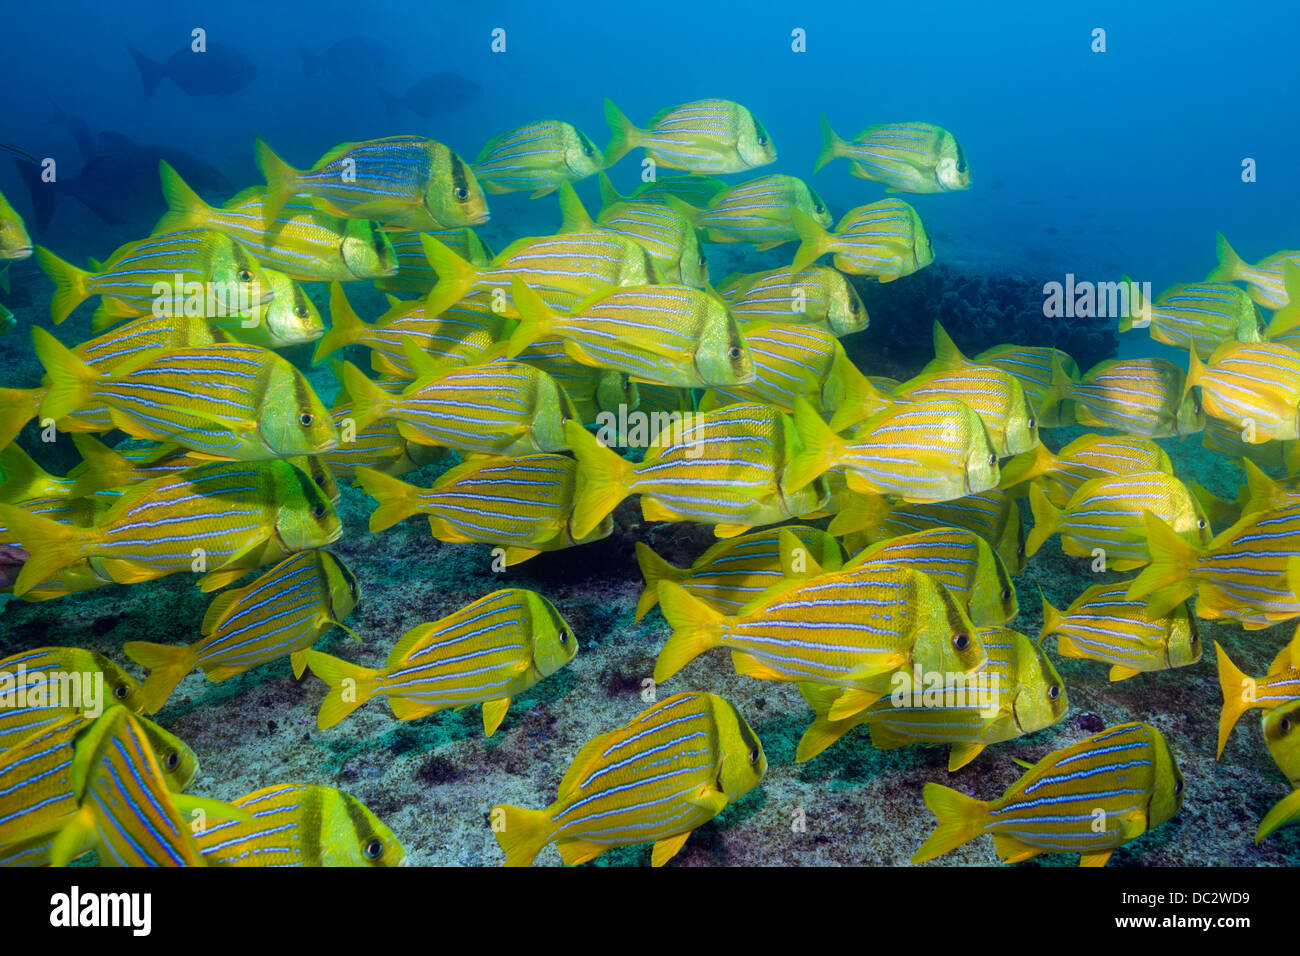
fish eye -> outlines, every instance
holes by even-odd
[[[326,514],[326,507],[323,503],[319,503],[312,507],[311,513],[314,518],[319,519],[323,518]]]
[[[1184,787],[1184,781],[1180,779],[1176,781],[1175,790],[1175,795],[1181,795],[1183,791]]]
[[[988,464],[995,466],[998,460],[996,453],[991,453],[988,457]]]
[[[814,211],[819,214],[824,212],[824,206],[820,203],[816,203],[814,206]]]
[[[1201,530],[1205,529],[1207,525],[1206,518],[1199,518],[1197,521],[1197,528]]]
[[[584,146],[584,154],[588,156],[593,155],[594,151],[594,147],[589,143]]]
[[[1061,694],[1061,689],[1059,684],[1054,683],[1048,686],[1047,693],[1048,699],[1052,701],[1058,700]]]
[[[1011,600],[1012,594],[1012,589],[1008,586],[1001,591],[1001,599],[1003,602],[1007,602]]]
[[[856,315],[860,310],[860,306],[858,301],[854,300],[849,302],[849,306],[851,313]]]
[[[309,427],[314,423],[314,415],[309,412],[301,412],[297,419],[298,423],[304,428]]]
[[[760,146],[766,146],[768,142],[768,137],[764,134],[760,133],[757,137],[757,144]]]
[[[1034,430],[1036,427],[1036,422],[1035,418],[1031,417],[1027,419],[1027,428],[1030,430]]]
[[[305,306],[298,305],[294,309],[294,315],[299,318],[304,319],[308,318],[308,311]]]
[[[963,632],[960,632],[952,636],[952,646],[957,652],[962,652],[968,649],[971,645],[971,640],[970,635]]]
[[[469,193],[467,188],[463,186],[459,186],[454,189],[453,194],[456,200],[463,202],[467,200],[469,196]]]
[[[1199,632],[1193,628],[1190,633],[1189,638],[1189,644],[1193,645],[1199,642]]]
[[[117,684],[113,690],[113,696],[118,700],[125,700],[129,693],[129,689],[127,685],[123,684]]]
[[[381,840],[377,838],[372,838],[363,846],[363,855],[368,860],[376,860],[383,856],[384,846]]]
[[[174,770],[180,765],[180,754],[174,749],[167,751],[164,757],[164,768],[167,770]]]
[[[751,764],[757,764],[759,759],[759,751],[756,746],[749,751],[749,760]]]
[[[237,272],[236,277],[239,282],[251,282],[253,277],[251,271],[246,269],[242,269]]]
[[[731,359],[738,359],[743,355],[741,348],[738,346],[733,346],[728,349],[727,357]]]
[[[706,259],[704,255],[701,255],[698,260],[698,265],[703,268],[706,264]]]
[[[1026,550],[1025,546],[1023,543],[1018,546],[1017,553],[1017,557],[1022,558],[1025,556]]]

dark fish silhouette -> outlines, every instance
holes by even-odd
[[[157,63],[133,48],[128,48],[140,72],[145,100],[149,99],[163,78],[170,78],[182,91],[191,96],[212,95],[219,98],[240,90],[258,76],[258,69],[255,63],[237,49],[220,43],[208,43],[205,52],[194,52],[188,46],[176,52],[163,63]]]
[[[34,213],[33,223],[38,234],[47,229],[59,200],[69,196],[79,200],[99,218],[113,226],[155,221],[168,209],[159,185],[159,163],[164,160],[174,167],[188,183],[205,195],[228,196],[235,190],[230,182],[212,166],[184,151],[166,146],[138,145],[122,134],[105,131],[94,138],[79,120],[74,130],[85,161],[80,172],[72,179],[60,177],[54,182],[42,182],[40,166],[15,156],[15,165],[28,190]]]
[[[344,83],[370,86],[391,79],[395,74],[395,67],[401,63],[400,55],[384,43],[362,36],[352,36],[334,42],[319,55],[311,53],[304,45],[299,44],[299,51],[302,61],[304,77],[310,78],[323,71]]]
[[[475,81],[455,73],[436,73],[417,81],[399,98],[381,89],[380,96],[388,111],[390,118],[395,115],[399,107],[404,107],[419,116],[426,117],[436,114],[454,112],[464,108],[482,95],[483,89]]]

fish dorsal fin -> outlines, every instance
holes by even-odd
[[[435,632],[437,628],[436,622],[428,622],[416,626],[405,632],[391,650],[386,663],[391,667],[403,661],[412,653],[423,645]]]
[[[220,625],[227,616],[237,601],[242,597],[246,590],[242,588],[225,592],[216,596],[208,606],[201,624],[201,633],[206,636],[212,634]]]

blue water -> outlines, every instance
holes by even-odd
[[[1294,169],[1300,150],[1294,44],[1300,32],[1300,6],[1266,1],[1242,10],[1214,3],[968,3],[796,5],[763,1],[739,4],[449,3],[319,1],[308,4],[126,2],[94,8],[69,0],[9,7],[0,46],[5,74],[0,142],[14,143],[73,172],[80,162],[69,130],[51,123],[55,104],[97,130],[116,130],[144,143],[166,143],[200,155],[239,186],[260,182],[251,159],[252,140],[260,134],[291,161],[305,166],[334,143],[402,131],[433,135],[471,159],[489,137],[537,117],[567,118],[603,145],[602,97],[609,96],[637,123],[665,105],[705,96],[729,97],[747,105],[768,128],[780,152],[774,170],[807,177],[837,212],[881,197],[883,187],[852,178],[842,160],[811,176],[822,109],[845,137],[874,122],[920,119],[948,127],[960,138],[973,169],[974,187],[967,193],[912,197],[945,260],[944,246],[975,251],[1049,281],[1068,271],[1103,280],[1119,268],[1157,287],[1202,277],[1214,264],[1213,233],[1221,230],[1249,261],[1294,244],[1300,201]],[[260,73],[246,88],[221,99],[188,96],[166,80],[146,103],[128,44],[159,60],[187,44],[195,26],[252,58]],[[407,83],[430,72],[455,72],[477,81],[484,95],[456,110],[424,119],[405,111],[390,123],[377,95],[380,84],[399,94]],[[298,46],[318,53],[336,40],[359,33],[387,44],[395,56],[366,66],[381,82],[346,85],[325,74],[305,79]],[[559,219],[553,204],[509,196],[493,199],[494,227],[519,235]],[[69,202],[38,242],[93,253],[94,224]],[[24,192],[8,162],[0,161],[0,189],[26,211]],[[636,185],[636,158],[625,159],[611,173],[621,189]],[[1240,181],[1244,157],[1257,160],[1258,182]],[[791,52],[792,29],[807,31],[807,53]],[[506,30],[506,53],[491,52],[491,30]],[[1089,50],[1096,27],[1106,29],[1106,53]],[[595,185],[588,182],[581,191],[594,205]]]

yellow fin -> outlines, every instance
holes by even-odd
[[[656,841],[653,847],[651,863],[653,867],[661,867],[680,851],[692,831],[687,831],[683,833]]]
[[[510,697],[486,701],[482,705],[482,714],[485,736],[491,738],[505,717],[511,702]]]

